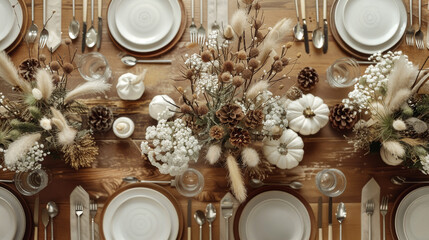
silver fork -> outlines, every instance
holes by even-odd
[[[225,222],[225,239],[228,240],[229,240],[229,220],[231,216],[232,218],[233,212],[233,201],[229,198],[225,199],[224,198],[221,202],[221,208],[222,214],[226,221]]]
[[[190,27],[189,25],[190,35],[190,41],[192,42],[196,42],[197,40],[197,28],[194,21],[194,1],[196,0],[192,0],[191,3],[191,11],[192,21]]]
[[[80,218],[83,213],[83,205],[81,203],[77,203],[75,207],[75,211],[77,218],[77,225],[78,233],[77,231],[78,239],[80,240],[81,238],[80,222]]]
[[[372,199],[371,199],[367,201],[366,206],[366,213],[369,217],[369,231],[368,229],[369,236],[368,240],[371,240],[372,238],[372,217],[374,210],[374,203]]]
[[[410,11],[409,16],[410,20],[409,21],[409,25],[406,31],[406,36],[405,34],[406,40],[406,44],[410,46],[413,46],[414,44],[414,32],[413,23],[412,18],[413,20],[412,8],[413,0],[410,0]]]
[[[203,0],[200,0],[200,26],[198,30],[198,44],[202,46],[205,42],[206,34],[206,32],[203,26]]]
[[[419,28],[417,32],[415,33],[415,37],[416,45],[418,49],[424,49],[424,40],[423,42],[424,35],[422,31],[421,30],[421,0],[418,1],[419,7]]]
[[[98,206],[96,205],[98,204],[93,201],[91,201],[90,206],[91,225],[91,239],[94,240],[95,240],[95,228],[94,219],[96,215]]]
[[[217,4],[217,0],[215,0],[215,20],[212,24],[211,27],[211,31],[219,31],[220,29],[220,27],[218,23],[217,22],[217,10],[218,6]]]
[[[388,197],[386,196],[385,195],[382,199],[380,206],[380,212],[383,217],[383,240],[387,239],[385,237],[386,234],[385,231],[385,217],[387,213],[388,207]]]
[[[49,33],[47,29],[46,28],[46,0],[43,0],[43,28],[40,34],[39,41],[40,48],[43,49],[47,42],[49,37]]]

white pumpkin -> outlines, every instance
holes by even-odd
[[[303,135],[308,135],[316,133],[329,122],[329,109],[327,105],[323,101],[320,97],[314,96],[311,94],[306,94],[300,98],[290,103],[287,108],[287,113],[286,117],[289,122],[289,127],[293,130]]]
[[[270,163],[275,165],[281,169],[290,169],[296,167],[303,158],[304,152],[303,148],[304,144],[302,139],[297,133],[290,129],[285,129],[278,140],[273,140],[265,139],[263,142],[263,152],[265,156]]]
[[[398,156],[394,154],[389,151],[382,145],[380,151],[380,155],[382,160],[387,164],[392,166],[396,166],[402,163],[403,161],[404,160],[398,157]]]

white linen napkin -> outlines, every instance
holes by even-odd
[[[77,231],[77,217],[75,211],[75,207],[77,203],[81,203],[84,206],[83,213],[80,218],[81,232],[81,239],[87,240],[91,239],[91,224],[89,210],[90,199],[89,195],[81,186],[77,186],[72,192],[70,196],[70,230],[71,240],[78,240]],[[99,236],[98,226],[95,222],[95,239],[98,240]]]
[[[229,192],[221,199],[224,199],[228,197],[234,202],[233,207],[233,214],[229,219],[229,238],[230,240],[234,240],[233,227],[234,219],[237,209],[240,204],[236,198]],[[220,240],[224,240],[225,239],[226,229],[226,220],[223,215],[222,210],[220,207]]]
[[[54,52],[61,44],[61,5],[62,0],[47,0],[46,19],[47,21],[52,15],[52,17],[48,22],[46,26],[46,30],[47,29],[49,33],[49,37],[47,43],[48,50]],[[51,14],[55,11],[53,15]]]
[[[211,31],[211,26],[216,19],[219,25],[221,30],[228,25],[228,0],[207,0],[207,9],[208,7],[207,16],[207,27],[209,30],[209,34]],[[217,3],[217,7],[216,9],[216,5]]]
[[[372,199],[374,203],[374,212],[372,216],[372,240],[380,240],[380,213],[379,209],[380,195],[380,187],[373,177],[371,178],[366,185],[362,188],[361,203],[361,240],[365,240],[369,239],[369,232],[368,234],[369,228],[369,217],[366,213],[366,204],[368,200]]]

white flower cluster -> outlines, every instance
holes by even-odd
[[[393,68],[394,62],[403,54],[401,51],[393,52],[389,52],[385,54],[376,53],[369,58],[370,61],[376,61],[376,65],[370,65],[365,71],[364,75],[363,75],[357,79],[358,81],[354,86],[354,90],[349,93],[347,98],[342,101],[346,107],[368,114],[368,109],[371,102],[375,100],[375,101],[382,100],[386,92],[387,88],[388,76]],[[413,64],[410,61],[409,64]],[[405,55],[406,59],[408,57]]]
[[[197,161],[201,147],[197,139],[192,134],[191,129],[187,127],[184,121],[180,119],[177,119],[173,122],[168,122],[165,120],[159,120],[157,126],[151,126],[146,129],[146,141],[141,142],[141,149],[143,154],[147,154],[150,162],[159,169],[162,174],[169,174],[172,176],[179,175],[185,171],[188,167],[188,163],[190,160]]]
[[[207,62],[203,62],[199,54],[194,53],[190,57],[187,53],[185,56],[186,58],[185,63],[189,68],[195,72],[200,72],[200,77],[195,80],[196,90],[197,95],[198,95],[206,91],[212,92],[216,92],[219,87],[218,78],[217,74],[212,73],[211,69],[219,65],[217,61]]]
[[[0,103],[4,103],[3,102],[5,98],[4,94],[1,92],[0,93]]]
[[[420,158],[420,162],[422,165],[422,167],[421,172],[427,175],[429,175],[429,154],[427,155],[418,157]]]
[[[5,171],[9,170],[10,171],[20,172],[24,172],[36,169],[40,169],[42,167],[41,166],[40,162],[44,161],[45,157],[50,154],[50,152],[43,149],[44,145],[37,142],[36,142],[34,146],[30,148],[28,152],[23,156],[13,165],[0,165],[0,169],[1,168]],[[0,148],[0,153],[5,153],[7,150]]]

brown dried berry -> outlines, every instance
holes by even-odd
[[[233,79],[233,85],[237,88],[241,86],[244,82],[244,79],[240,76],[235,76]]]
[[[212,59],[212,53],[211,55],[210,51],[207,50],[205,51],[201,54],[201,58],[203,62],[210,62]]]
[[[58,61],[54,61],[50,63],[50,68],[54,71],[58,71],[60,68],[61,67]]]
[[[222,74],[220,78],[221,82],[229,82],[231,80],[232,76],[229,72],[226,72],[222,73]]]
[[[190,80],[193,78],[193,74],[194,74],[192,70],[190,69],[189,68],[186,72],[186,78]]]
[[[284,66],[288,65],[290,60],[290,59],[286,57],[284,57],[281,59],[283,66]]]
[[[281,72],[283,70],[283,66],[282,61],[278,60],[274,62],[273,66],[273,70],[276,72]]]
[[[72,42],[70,38],[66,38],[65,40],[65,44],[68,45],[70,45]]]
[[[259,67],[259,61],[254,58],[253,58],[249,60],[248,64],[249,68],[254,70]]]
[[[235,65],[235,69],[236,73],[240,73],[244,71],[243,70],[245,69],[245,67],[243,63],[238,63]]]
[[[248,69],[244,69],[246,70],[243,70],[242,77],[247,80],[249,80],[252,76],[252,71]]]
[[[207,114],[209,110],[207,106],[204,104],[202,106],[201,104],[198,108],[198,113],[199,115],[203,115]]]
[[[67,74],[69,74],[73,72],[74,68],[73,64],[69,63],[65,63],[63,67],[64,72]]]
[[[243,50],[242,50],[238,52],[237,56],[239,60],[245,60],[247,57],[247,55],[245,51]]]
[[[233,72],[234,68],[234,63],[231,61],[225,61],[223,64],[223,71]]]
[[[183,104],[180,108],[181,112],[185,114],[190,114],[192,113],[192,109],[189,105]]]
[[[262,21],[258,19],[254,21],[254,27],[257,31],[260,27],[261,29],[262,23]]]
[[[258,56],[259,54],[259,50],[257,48],[253,48],[251,49],[249,54],[251,58],[254,58]]]

